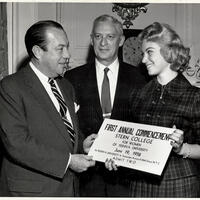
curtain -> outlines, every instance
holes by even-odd
[[[5,76],[8,74],[8,53],[7,36],[7,15],[6,6],[6,2],[1,2],[0,5],[0,80]]]
[[[0,3],[0,80],[5,76],[8,74],[8,57],[7,40],[7,16],[6,7],[6,3]],[[1,139],[0,142],[0,169],[1,167],[2,159],[4,150],[3,145]]]

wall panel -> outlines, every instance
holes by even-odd
[[[9,63],[9,73],[16,72],[16,67],[23,59],[26,56],[26,52],[24,42],[24,36],[27,29],[30,25],[39,20],[51,19],[62,23],[68,35],[70,42],[71,61],[70,66],[75,67],[85,63],[87,58],[90,41],[90,34],[93,20],[98,16],[102,14],[109,14],[114,16],[121,20],[117,15],[118,14],[112,12],[112,3],[58,3],[28,3],[15,2],[11,3],[8,3],[8,23],[9,31],[8,29]],[[198,34],[200,30],[198,25],[200,17],[199,11],[200,9],[200,4],[194,5],[196,4],[157,4],[154,3],[147,5],[148,9],[147,13],[141,13],[133,22],[134,26],[130,28],[137,29],[142,29],[154,21],[168,23],[173,26],[182,37],[185,42],[192,47],[193,55],[196,57],[199,55],[200,47],[199,38]],[[197,61],[196,58],[193,60]]]

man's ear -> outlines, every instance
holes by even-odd
[[[123,35],[121,36],[120,37],[120,41],[119,45],[120,47],[123,46],[125,40],[125,36]]]
[[[39,60],[43,54],[43,51],[45,51],[38,46],[39,45],[35,45],[32,47],[32,51],[35,57]]]

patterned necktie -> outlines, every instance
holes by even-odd
[[[51,87],[51,89],[54,95],[58,101],[60,108],[60,114],[63,121],[70,135],[70,138],[73,144],[74,144],[75,140],[75,130],[74,132],[73,127],[69,120],[68,120],[66,116],[67,110],[68,109],[66,104],[63,98],[57,89],[53,79],[49,78],[49,81],[48,81]]]
[[[105,68],[104,71],[104,77],[102,85],[101,100],[102,105],[103,117],[106,118],[110,118],[111,114],[111,104],[110,89],[109,80],[107,74],[109,70],[109,68]]]

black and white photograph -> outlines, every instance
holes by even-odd
[[[200,198],[200,1],[143,1],[99,1],[95,0],[91,1],[39,1],[0,1],[0,199],[30,198],[51,198],[55,199],[60,197],[80,199],[112,198],[116,199],[143,198]]]

